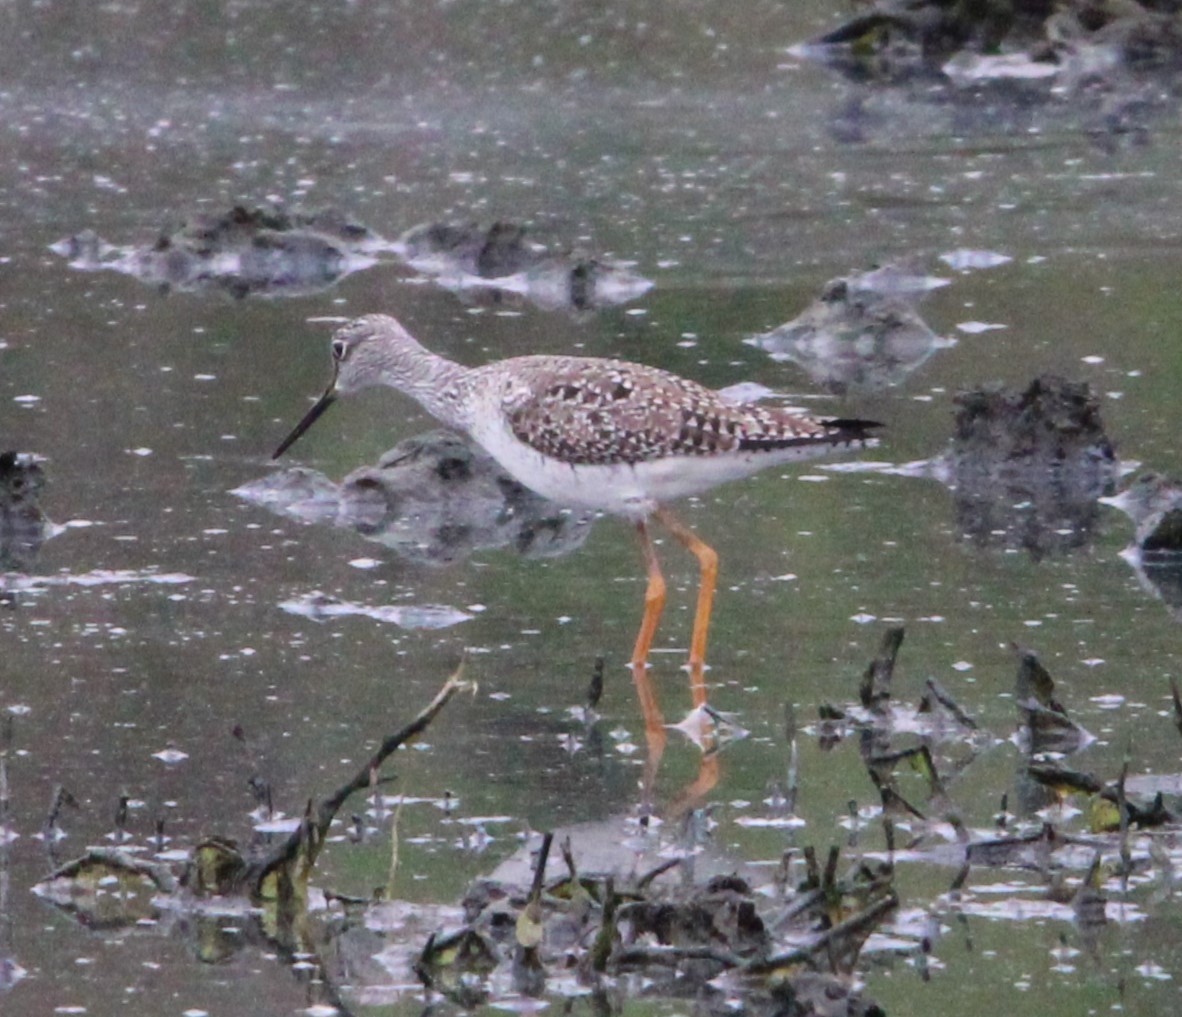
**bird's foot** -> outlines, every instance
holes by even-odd
[[[680,732],[696,745],[704,752],[712,752],[718,750],[728,743],[739,740],[750,733],[734,720],[735,714],[724,714],[716,710],[707,703],[703,703],[690,711],[682,721],[668,726]]]

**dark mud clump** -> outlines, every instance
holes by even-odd
[[[40,506],[40,493],[46,481],[43,468],[29,457],[9,451],[0,454],[0,572],[10,571],[25,572],[31,567],[47,534],[48,521]]]
[[[985,545],[1000,543],[1023,548],[1037,557],[1069,550],[1085,543],[1098,517],[1097,499],[1112,489],[1117,473],[1117,456],[1101,420],[1098,402],[1086,384],[1049,376],[1039,376],[1022,392],[996,384],[958,394],[954,438],[944,461],[956,495],[957,522],[968,538]]]

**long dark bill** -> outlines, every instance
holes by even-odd
[[[323,394],[310,409],[273,454],[272,459],[277,459],[309,429],[312,425],[329,407],[337,399],[332,384]]]

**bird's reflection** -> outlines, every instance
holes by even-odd
[[[726,743],[746,734],[742,729],[727,724],[706,704],[695,706],[682,722],[674,725],[666,725],[648,670],[643,667],[633,667],[633,679],[644,718],[646,738],[646,755],[641,786],[640,813],[647,816],[659,811],[674,817],[680,817],[701,806],[721,778],[720,754]],[[671,729],[678,730],[691,740],[701,752],[698,771],[694,778],[674,796],[665,808],[657,808],[655,791],[659,771],[667,743],[667,732]]]
[[[582,545],[592,526],[592,514],[574,512],[536,495],[515,481],[478,447],[454,432],[438,430],[404,440],[382,456],[376,465],[358,468],[338,485],[319,472],[300,467],[278,471],[238,488],[232,493],[287,517],[351,530],[394,551],[401,558],[418,564],[440,566],[463,560],[478,550],[508,547],[527,557],[564,556]]]

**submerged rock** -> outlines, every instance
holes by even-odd
[[[88,229],[51,245],[51,250],[68,259],[70,266],[83,271],[110,270],[128,274],[165,291],[176,289],[186,291],[221,290],[239,298],[252,294],[295,296],[323,290],[348,274],[376,264],[374,254],[391,247],[383,238],[334,210],[308,213],[277,208],[237,206],[221,215],[198,214],[173,227],[165,227],[152,245],[112,246]]]
[[[510,546],[528,558],[566,554],[583,544],[592,521],[543,499],[514,481],[482,450],[454,432],[439,430],[405,440],[383,455],[376,466],[357,468],[338,485],[318,472],[302,468],[278,471],[234,491],[238,496],[292,518],[350,529],[395,551],[402,558],[421,564],[442,565],[466,558],[476,550]]]
[[[1036,557],[1066,551],[1084,544],[1098,519],[1097,498],[1111,491],[1118,472],[1117,457],[1100,418],[1099,404],[1086,383],[1040,375],[1021,393],[997,384],[963,392],[957,396],[956,428],[951,447],[940,462],[943,474],[954,490],[958,525],[967,537],[983,545],[1001,544],[1024,548]]]
[[[403,234],[394,248],[408,264],[446,289],[471,299],[497,301],[517,296],[548,310],[588,311],[634,300],[650,289],[653,283],[633,272],[628,264],[579,253],[554,254],[542,246],[526,239],[526,229],[522,225],[500,221],[485,229],[475,223],[430,223],[414,227]]]
[[[936,336],[914,309],[919,296],[930,289],[945,284],[946,280],[921,275],[896,266],[829,281],[818,299],[793,320],[770,331],[747,339],[747,343],[768,353],[773,360],[794,362],[817,383],[838,394],[854,389],[878,389],[899,384],[937,350],[955,345],[957,341]]]

